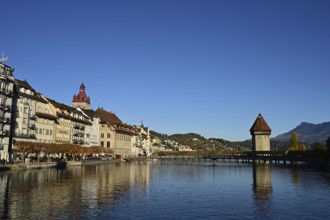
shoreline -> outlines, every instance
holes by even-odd
[[[72,167],[77,166],[91,165],[109,163],[113,163],[124,162],[120,160],[84,160],[82,161],[67,161],[60,163],[62,162],[50,162],[30,163],[20,163],[8,165],[0,165],[0,173],[1,171],[20,170],[38,169],[51,168],[56,168],[60,169]]]

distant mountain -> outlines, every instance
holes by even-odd
[[[314,124],[305,122],[302,122],[302,123],[292,130],[286,133],[279,135],[272,139],[272,140],[281,141],[285,141],[289,142],[292,132],[296,132],[298,136],[298,139],[300,143],[307,143],[322,142],[326,141],[330,135],[330,122],[326,122],[318,124]]]

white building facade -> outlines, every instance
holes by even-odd
[[[0,62],[0,163],[4,164],[10,162],[11,159],[12,143],[13,128],[15,125],[15,115],[12,110],[13,110],[15,105],[14,88],[14,78],[13,73],[14,69]]]

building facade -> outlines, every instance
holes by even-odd
[[[73,144],[77,144],[82,145],[89,146],[90,135],[89,130],[90,132],[92,123],[90,122],[88,117],[87,117],[81,112],[77,110],[72,108],[70,114],[72,123],[71,132],[71,143]],[[88,132],[86,135],[86,131]]]
[[[101,108],[100,108],[95,111],[98,116],[99,116],[100,120],[100,137],[99,142],[100,140],[99,146],[109,149],[113,151],[117,159],[125,157],[136,156],[132,152],[132,138],[136,133],[134,127],[126,124],[123,124],[121,120],[113,113],[107,111]]]
[[[137,137],[135,138],[136,142],[134,144],[138,149],[138,155],[140,155],[149,156],[151,153],[151,141],[150,132],[148,127],[146,127],[142,124],[141,126],[136,126]]]
[[[57,122],[58,118],[52,110],[49,103],[41,94],[37,94],[40,98],[38,102],[37,103],[36,114],[37,118],[36,125],[36,137],[38,141],[39,142],[50,143],[54,143],[55,141],[55,125]]]
[[[13,131],[15,124],[15,115],[13,111],[15,111],[14,83],[15,79],[13,75],[14,69],[0,62],[0,163],[4,163],[11,162],[12,141]]]
[[[70,107],[67,106],[54,100],[47,98],[46,98],[50,105],[51,109],[54,113],[58,119],[56,125],[55,123],[54,131],[55,135],[54,136],[54,142],[58,144],[66,144],[71,143],[71,131],[72,123],[70,115]]]
[[[37,102],[41,101],[35,90],[34,90],[26,80],[23,81],[16,79],[17,94],[16,119],[16,124],[14,138],[17,141],[36,141],[36,120],[37,122],[36,112]]]
[[[99,146],[99,142],[100,126],[100,119],[96,113],[95,112],[95,111],[88,109],[77,109],[80,111],[87,117],[88,117],[90,122],[91,122],[91,126],[86,127],[85,131],[86,139],[86,140],[89,144],[86,145],[93,146]]]

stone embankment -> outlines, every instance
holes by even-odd
[[[55,162],[50,162],[30,163],[20,163],[9,165],[0,165],[0,171],[13,170],[35,169],[52,168],[64,168],[78,166],[89,165],[106,163],[121,162],[120,160],[85,160],[81,161],[75,161]]]

